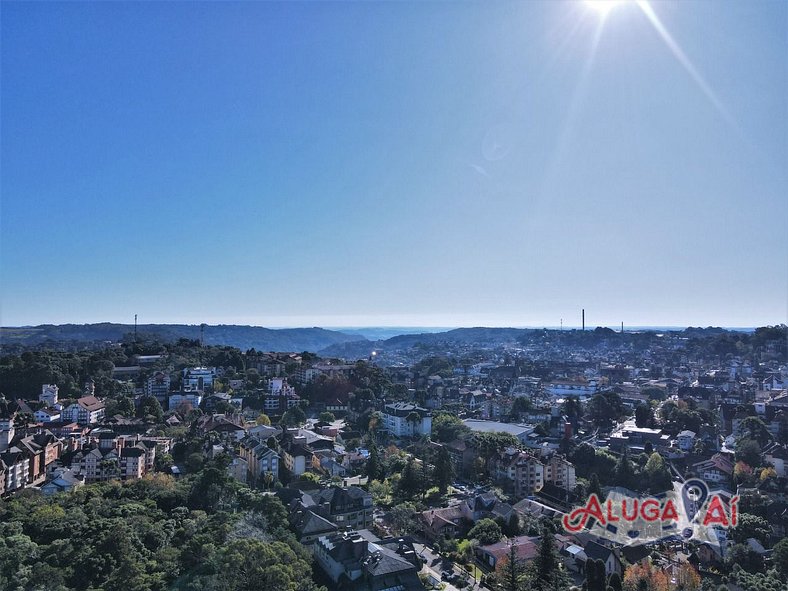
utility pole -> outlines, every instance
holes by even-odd
[[[137,342],[137,314],[135,314],[134,317],[134,339],[135,345]]]

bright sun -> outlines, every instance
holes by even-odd
[[[607,15],[610,11],[618,5],[622,4],[625,0],[585,0],[586,5],[598,13],[603,16]]]

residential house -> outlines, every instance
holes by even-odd
[[[517,558],[523,561],[530,561],[535,559],[538,555],[539,537],[520,536],[488,545],[478,546],[474,549],[474,553],[477,559],[491,570],[494,570],[501,562],[501,560],[510,555],[511,547],[514,547]]]
[[[498,519],[507,522],[516,514],[514,508],[510,505],[501,501],[492,493],[485,493],[470,497],[461,504],[461,508],[463,517],[470,522],[474,523],[484,518]]]
[[[407,543],[400,544],[398,539],[392,545],[373,541],[354,531],[321,536],[314,544],[314,555],[317,564],[336,586],[359,591],[382,591],[386,590],[407,591],[420,591],[424,588],[418,576],[418,569],[408,558],[413,552],[411,544],[409,549]]]
[[[70,469],[58,469],[53,475],[52,479],[41,486],[41,491],[44,496],[49,496],[63,492],[70,492],[84,485],[84,480],[78,476]]]
[[[677,436],[676,441],[676,446],[683,451],[688,452],[692,452],[696,436],[695,432],[689,430],[685,430],[680,432]]]
[[[583,550],[588,560],[592,561],[601,560],[605,565],[606,575],[609,576],[613,573],[619,574],[619,576],[623,576],[623,565],[617,551],[611,548],[602,545],[594,541],[588,541],[585,545]]]
[[[332,486],[304,496],[303,500],[304,508],[311,510],[334,523],[340,528],[366,529],[372,526],[373,520],[373,503],[371,494],[355,485],[347,488]]]
[[[424,533],[425,537],[431,541],[435,541],[444,537],[455,538],[468,529],[465,516],[462,505],[452,505],[445,508],[429,509],[419,514],[419,521]]]
[[[204,415],[198,418],[196,424],[197,432],[202,435],[210,433],[216,433],[221,440],[229,443],[233,443],[242,440],[246,435],[243,425],[243,416],[237,414],[216,414]]]
[[[786,463],[788,463],[788,447],[773,443],[764,450],[764,459],[773,466],[777,476],[781,478],[786,477]]]
[[[733,474],[734,465],[732,461],[722,454],[718,453],[713,455],[710,459],[693,464],[692,468],[695,474],[706,481],[718,483],[728,482]]]
[[[300,543],[310,548],[320,537],[335,534],[338,530],[338,526],[327,519],[308,509],[301,507],[291,513],[290,518],[290,526],[294,531]]]

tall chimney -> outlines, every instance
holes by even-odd
[[[584,332],[585,328],[585,311],[586,310],[582,309],[582,329]]]

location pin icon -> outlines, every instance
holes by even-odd
[[[709,495],[708,487],[705,482],[699,479],[695,478],[686,481],[682,488],[682,500],[685,513],[689,522],[692,523],[695,519],[698,513],[704,505]]]

